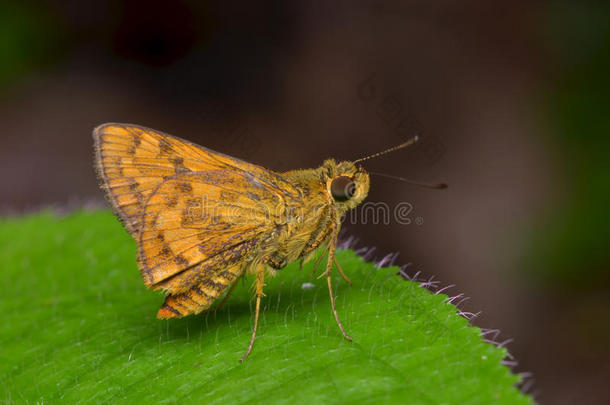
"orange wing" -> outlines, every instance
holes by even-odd
[[[211,170],[207,171],[181,174],[167,179],[152,193],[147,202],[139,236],[139,264],[147,285],[156,288],[161,288],[172,293],[182,292],[198,280],[210,278],[220,269],[240,261],[254,249],[273,238],[277,222],[282,222],[286,212],[284,198],[263,185],[248,173],[235,170]]]
[[[117,214],[131,234],[135,236],[139,229],[145,203],[152,191],[168,177],[177,174],[220,169],[241,171],[251,173],[255,177],[264,177],[271,172],[263,168],[217,152],[212,151],[182,139],[165,134],[161,132],[135,125],[108,123],[95,128],[93,134],[95,145],[95,165],[103,187]],[[285,189],[286,184],[270,186],[280,192],[284,190],[289,194],[295,190],[291,187]]]
[[[185,291],[199,281],[211,277],[218,269],[236,262],[273,235],[277,223],[282,223],[287,201],[292,206],[301,202],[300,193],[280,175],[255,165],[212,151],[186,141],[152,130],[133,125],[121,124],[105,124],[94,130],[97,169],[107,195],[117,214],[139,245],[139,265],[147,286],[176,293]]]

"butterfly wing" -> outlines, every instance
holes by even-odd
[[[205,281],[211,281],[223,267],[233,266],[263,244],[271,244],[276,225],[285,221],[285,207],[298,205],[301,200],[299,192],[280,175],[260,167],[204,148],[160,132],[137,126],[122,124],[106,124],[94,130],[97,169],[104,189],[117,214],[139,245],[139,266],[147,286],[162,289],[172,294],[183,293]]]
[[[94,128],[93,135],[95,146],[95,166],[103,188],[117,215],[131,234],[136,238],[140,229],[140,222],[148,197],[165,179],[179,174],[212,170],[237,170],[251,173],[255,176],[263,176],[270,172],[261,167],[202,147],[182,139],[136,125],[110,123]]]
[[[146,283],[150,287],[175,293],[184,291],[199,280],[211,278],[218,270],[241,261],[253,251],[272,241],[277,222],[281,222],[285,216],[285,197],[262,183],[250,173],[236,170],[211,170],[181,174],[165,180],[150,196],[146,204],[139,239],[139,264]]]

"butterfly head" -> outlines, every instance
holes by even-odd
[[[362,167],[358,166],[352,162],[345,161],[341,162],[336,162],[332,159],[324,161],[323,169],[326,186],[327,191],[336,205],[346,211],[355,207],[365,199],[368,193],[370,184],[368,173]]]

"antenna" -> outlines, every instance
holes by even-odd
[[[391,152],[410,146],[417,142],[419,140],[419,136],[415,134],[415,136],[406,142],[381,152],[376,153],[372,155],[357,159],[352,162],[354,163],[361,162],[367,160],[384,155]]]
[[[444,189],[448,188],[448,185],[444,183],[435,184],[423,183],[411,181],[401,177],[382,173],[372,172],[368,171],[369,174],[371,174],[389,178],[397,180],[402,181],[409,184],[421,187],[433,189]]]

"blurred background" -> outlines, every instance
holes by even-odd
[[[354,159],[393,146],[418,133],[422,139],[418,146],[367,162],[366,169],[422,181],[450,183],[447,191],[431,191],[374,175],[369,201],[412,204],[411,224],[346,223],[347,233],[359,237],[359,246],[376,246],[377,257],[400,251],[397,263],[412,263],[408,271],[457,285],[446,292],[470,296],[464,310],[482,313],[474,322],[477,326],[502,329],[498,340],[515,339],[507,347],[519,363],[514,371],[534,373],[530,390],[541,404],[610,404],[610,216],[607,212],[610,202],[610,5],[595,1],[404,1],[314,2],[86,1],[4,1],[0,9],[0,214],[21,215],[53,205],[63,212],[80,207],[105,206],[92,166],[92,128],[104,122],[130,122],[158,129],[277,171],[318,166],[325,158]]]

